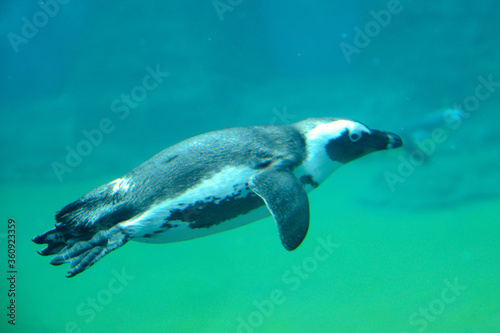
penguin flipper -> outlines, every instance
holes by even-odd
[[[307,233],[309,225],[309,204],[307,195],[299,179],[289,169],[269,168],[258,173],[250,178],[249,182],[249,186],[251,190],[263,199],[268,209],[272,215],[277,225],[282,243],[287,250],[291,251],[297,248],[303,241]]]

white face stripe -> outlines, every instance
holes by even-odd
[[[327,154],[325,148],[329,141],[340,136],[346,129],[349,131],[350,135],[357,133],[365,132],[371,135],[371,131],[366,126],[351,120],[340,119],[328,123],[324,123],[317,126],[305,133],[307,150],[307,157],[302,166],[297,169],[296,174],[300,177],[301,174],[310,174],[316,182],[320,183],[326,179],[332,172],[343,164],[331,160]]]
[[[306,133],[307,139],[314,141],[322,141],[326,144],[330,140],[339,136],[347,129],[350,133],[354,133],[365,132],[371,135],[371,131],[365,126],[359,123],[353,121],[347,120],[338,120],[327,123],[324,123],[317,126]]]

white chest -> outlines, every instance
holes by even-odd
[[[130,220],[122,222],[120,226],[130,234],[133,240],[152,243],[165,243],[181,241],[205,236],[238,227],[266,217],[268,213],[263,201],[251,192],[247,187],[248,179],[258,171],[247,167],[237,167],[231,166],[225,168],[210,178],[204,180],[195,186],[176,197],[156,204],[143,213]],[[251,204],[249,208],[245,210],[244,204]],[[254,210],[256,204],[263,206]],[[244,200],[250,196],[253,200]],[[237,211],[241,207],[241,213]]]

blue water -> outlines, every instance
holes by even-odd
[[[500,136],[498,126],[500,75],[499,4],[492,0],[423,2],[406,0],[333,2],[317,1],[183,1],[181,5],[158,1],[113,1],[102,3],[51,0],[38,3],[1,3],[0,22],[0,183],[2,283],[0,292],[2,303],[1,332],[401,332],[500,333],[500,215]],[[268,218],[228,232],[181,243],[154,245],[130,242],[77,277],[65,279],[66,266],[55,267],[35,252],[41,248],[29,239],[53,227],[55,212],[97,186],[116,179],[166,147],[197,134],[228,127],[293,123],[309,117],[351,117],[375,128],[402,134],[407,148],[373,154],[342,167],[310,195],[311,225],[304,243],[293,253],[283,249],[273,220]],[[15,286],[7,280],[9,218],[16,222]],[[15,319],[8,316],[10,301],[15,300]]]

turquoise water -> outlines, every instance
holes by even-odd
[[[222,1],[176,3],[123,1],[98,4],[47,1],[40,4],[2,4],[0,81],[1,143],[0,187],[2,282],[0,291],[3,310],[0,332],[326,332],[440,332],[463,333],[500,332],[499,254],[500,138],[497,128],[500,93],[498,4],[494,1],[425,3],[410,1],[304,2]],[[355,118],[372,127],[402,134],[407,148],[376,153],[341,167],[310,195],[311,225],[304,243],[292,253],[283,249],[273,220],[268,218],[238,229],[186,242],[158,245],[130,242],[73,279],[64,278],[68,265],[56,267],[35,252],[41,248],[29,239],[53,226],[55,212],[92,189],[117,178],[166,147],[196,134],[234,126],[286,124],[307,118],[328,116]],[[15,297],[9,297],[7,236],[10,218],[16,225]],[[15,299],[15,325],[8,324],[7,307]]]

